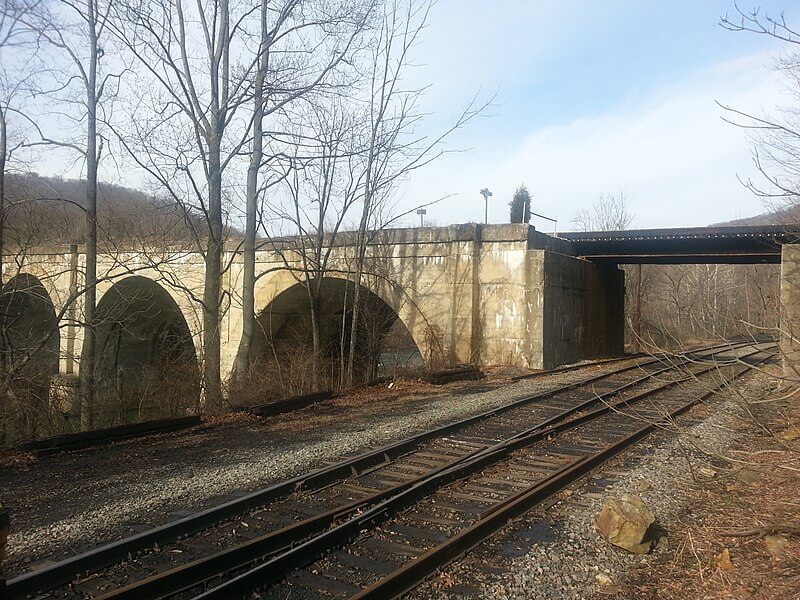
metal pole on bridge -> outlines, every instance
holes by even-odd
[[[485,219],[484,223],[488,225],[488,198],[492,196],[492,192],[489,191],[487,187],[480,190],[480,194],[484,197],[485,205]]]

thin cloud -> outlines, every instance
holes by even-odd
[[[428,212],[440,224],[482,219],[482,203],[477,190],[487,185],[495,193],[489,219],[496,222],[508,221],[507,203],[517,185],[524,180],[533,193],[536,210],[558,218],[560,230],[566,229],[575,213],[603,193],[626,187],[638,226],[682,226],[701,225],[764,211],[762,205],[737,181],[737,175],[747,176],[753,172],[748,142],[743,132],[721,120],[722,111],[715,101],[755,112],[767,111],[782,102],[780,79],[770,68],[771,56],[761,54],[713,65],[690,75],[684,80],[644,93],[630,95],[616,111],[522,133],[505,146],[497,140],[468,154],[453,155],[412,181],[408,189],[439,196],[454,192],[458,195]],[[542,229],[551,228],[543,222]]]

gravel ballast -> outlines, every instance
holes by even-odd
[[[491,390],[483,386],[444,388],[443,395],[410,401],[396,400],[383,407],[379,404],[352,408],[346,405],[316,406],[275,419],[244,418],[238,421],[117,444],[112,446],[50,456],[0,471],[0,489],[12,512],[12,533],[9,539],[9,559],[6,565],[12,576],[45,559],[59,559],[167,521],[319,466],[343,455],[389,443],[419,432],[499,406],[528,395],[617,368],[617,363],[503,385]],[[322,411],[329,417],[324,427],[314,421]]]
[[[708,417],[676,433],[663,432],[653,436],[609,463],[598,473],[562,493],[559,502],[549,508],[532,512],[511,524],[409,595],[414,600],[468,596],[499,600],[543,599],[576,600],[598,597],[619,596],[619,585],[636,569],[658,568],[659,559],[669,550],[671,532],[681,532],[681,519],[693,513],[692,482],[719,471],[716,457],[736,447],[737,435],[732,423],[743,414],[741,406],[731,397],[693,411],[691,418]],[[625,493],[640,496],[657,517],[657,527],[661,537],[650,555],[635,555],[614,547],[601,538],[596,526],[596,518],[606,499]],[[767,375],[757,375],[742,381],[741,388],[745,397],[757,397],[772,381]]]

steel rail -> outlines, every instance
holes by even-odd
[[[578,363],[552,369],[537,371],[533,373],[512,377],[510,381],[515,382],[575,371],[587,367],[601,366],[644,357],[659,357],[664,358],[670,355],[666,353],[655,353],[639,352],[624,356],[598,360],[590,363]],[[690,354],[707,350],[717,345],[702,345],[695,348],[688,348],[682,351],[682,354]],[[750,340],[745,344],[769,343]],[[743,343],[731,340],[729,343]]]
[[[443,567],[474,547],[507,524],[511,520],[524,514],[542,502],[580,479],[668,422],[716,394],[736,379],[752,370],[754,366],[747,366],[728,380],[713,389],[672,411],[659,422],[651,423],[595,453],[573,462],[552,474],[542,481],[516,494],[485,511],[477,522],[351,597],[351,600],[387,600],[396,598],[416,587],[437,570]]]
[[[405,490],[356,515],[351,519],[308,540],[195,597],[198,600],[241,598],[255,589],[277,583],[293,570],[311,563],[324,553],[347,543],[362,531],[408,507],[446,485],[500,461],[511,452],[580,426],[614,410],[627,406],[674,386],[717,369],[716,364],[681,379],[670,381],[614,404],[610,404],[563,422],[541,429],[536,428],[525,436],[517,435],[478,452],[468,460],[459,461],[453,466],[445,467],[410,486]],[[765,352],[760,349],[739,358],[744,358]]]
[[[511,378],[511,382],[516,382],[569,372],[575,371],[585,367],[591,367],[608,365],[628,360],[632,360],[652,355],[645,353],[636,353],[625,356],[599,360],[589,363],[582,363],[574,364],[547,370],[542,370],[522,375],[515,376]],[[688,349],[686,352],[690,352]]]
[[[40,456],[108,445],[118,442],[158,434],[172,432],[200,425],[202,421],[200,416],[190,416],[153,420],[75,433],[65,434],[24,443],[15,447],[20,450],[33,453]]]
[[[244,567],[251,562],[286,549],[312,535],[317,534],[332,526],[334,522],[350,517],[368,507],[407,489],[433,475],[476,456],[490,446],[484,446],[415,478],[346,505],[340,506],[283,528],[262,535],[235,546],[143,579],[100,596],[98,600],[134,600],[138,598],[161,598],[198,585],[222,572]],[[593,405],[607,400],[631,388],[648,381],[667,371],[674,370],[676,366],[670,365],[612,389],[566,409],[506,439],[509,442],[519,437],[523,437],[567,418]]]
[[[6,595],[11,600],[35,593],[49,590],[69,582],[83,572],[100,569],[125,559],[129,555],[157,545],[161,546],[178,538],[196,533],[212,525],[280,499],[298,490],[314,490],[357,473],[389,463],[427,441],[531,403],[545,399],[553,395],[592,384],[600,380],[676,357],[680,360],[697,353],[708,352],[712,355],[750,344],[750,342],[726,342],[693,349],[673,355],[666,354],[519,399],[458,421],[423,432],[378,448],[369,450],[355,456],[270,485],[241,497],[151,529],[101,546],[34,571],[22,574],[7,582]]]

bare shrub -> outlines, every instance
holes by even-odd
[[[444,334],[442,330],[438,325],[432,324],[428,324],[424,331],[424,349],[429,368],[434,369],[441,368],[452,365],[453,361],[451,353],[447,351],[444,341]]]
[[[100,428],[136,422],[179,417],[199,413],[199,387],[200,373],[197,363],[165,358],[158,362],[142,366],[138,380],[132,383],[126,378],[123,370],[119,368],[115,381],[104,381],[104,385],[98,389],[98,402],[95,418],[95,427]]]

